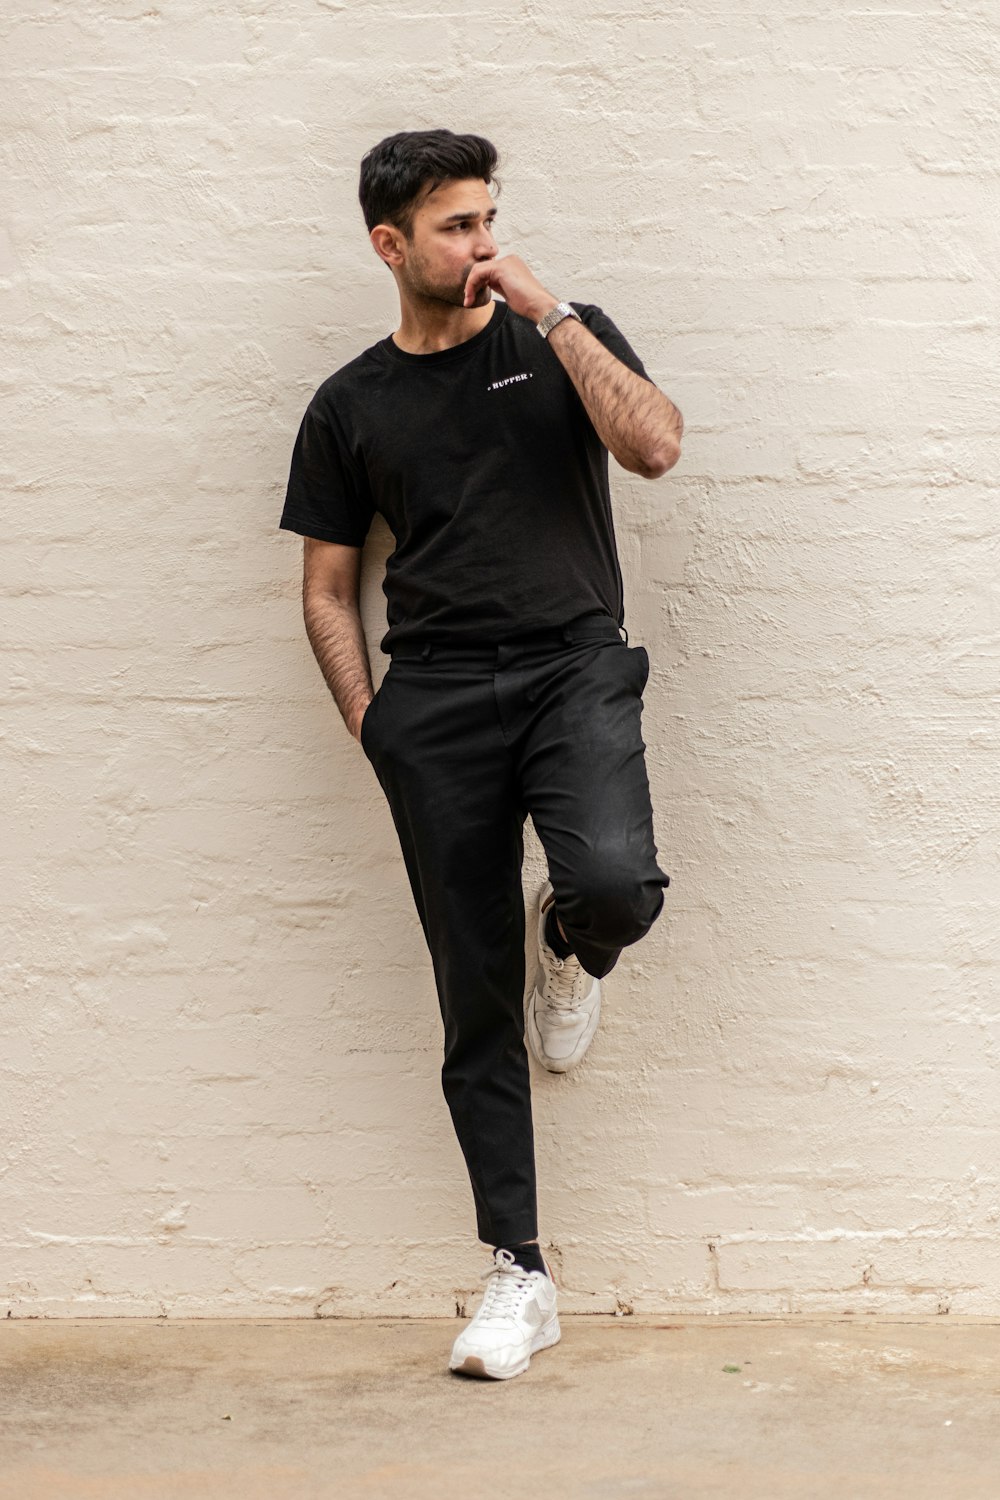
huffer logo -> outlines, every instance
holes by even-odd
[[[533,376],[533,372],[523,372],[507,377],[498,380],[490,384],[487,388],[490,392],[513,384],[530,380]]]

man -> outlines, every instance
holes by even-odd
[[[309,641],[347,726],[367,754],[389,804],[431,959],[444,1026],[443,1088],[469,1171],[480,1239],[494,1249],[482,1306],[454,1343],[449,1368],[501,1380],[523,1372],[533,1352],[559,1339],[555,1286],[539,1249],[527,1041],[540,1065],[558,1074],[580,1063],[598,1024],[602,978],[659,916],[669,878],[657,864],[640,717],[650,662],[644,647],[623,641],[623,591],[608,488],[608,452],[633,473],[658,478],[678,461],[683,420],[609,318],[596,305],[560,302],[516,255],[498,256],[494,233],[497,152],[480,136],[435,130],[397,133],[372,148],[362,161],[359,195],[373,249],[396,278],[400,326],[329,377],[314,394],[297,433],[281,526],[304,536],[304,614]],[[389,628],[380,644],[391,663],[375,694],[358,603],[362,548],[375,510],[384,515],[397,541],[384,580]],[[522,825],[530,812],[550,870],[538,899],[538,971],[525,1004]]]

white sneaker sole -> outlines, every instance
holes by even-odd
[[[512,1378],[524,1372],[529,1366],[531,1355],[560,1341],[561,1333],[558,1318],[556,1315],[535,1334],[530,1350],[521,1363],[511,1368],[502,1370],[491,1368],[487,1360],[479,1356],[469,1354],[457,1363],[450,1362],[449,1367],[451,1371],[475,1377],[501,1380]]]

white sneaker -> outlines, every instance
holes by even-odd
[[[546,911],[554,897],[551,881],[547,879],[539,894],[537,940],[539,963],[535,985],[526,1002],[525,1011],[526,1036],[530,1049],[540,1064],[552,1072],[566,1072],[576,1065],[584,1055],[596,1030],[600,1014],[601,992],[600,981],[587,973],[573,953],[564,960],[559,959],[544,939]]]
[[[526,1371],[532,1354],[559,1341],[561,1336],[556,1307],[557,1295],[555,1286],[549,1276],[537,1271],[527,1272],[516,1263],[510,1251],[499,1247],[494,1252],[494,1266],[488,1273],[483,1301],[477,1312],[455,1340],[448,1369],[474,1376],[501,1379],[511,1378]]]

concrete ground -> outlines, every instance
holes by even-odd
[[[833,1500],[897,1497],[907,1500],[985,1500],[1000,1495],[1000,1322],[975,1318],[816,1319],[564,1317],[562,1343],[535,1356],[527,1373],[509,1382],[480,1382],[448,1373],[445,1361],[460,1320],[6,1320],[0,1329],[0,1500],[311,1500],[315,1497],[458,1500],[667,1497],[671,1500]]]

